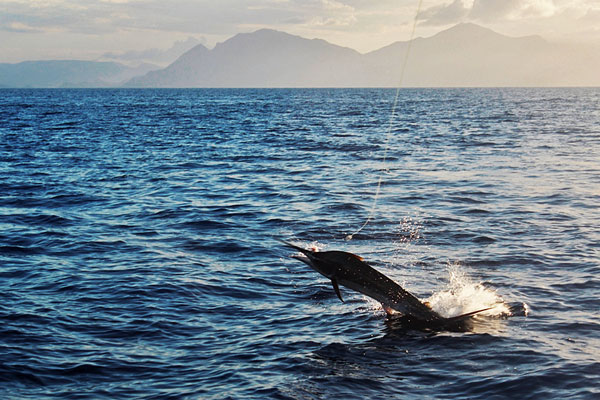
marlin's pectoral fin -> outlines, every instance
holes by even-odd
[[[334,278],[332,278],[331,281],[335,292],[341,301],[344,302],[344,301],[342,298],[338,284],[336,279]]]

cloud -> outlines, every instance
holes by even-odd
[[[527,2],[527,0],[475,0],[469,15],[470,19],[481,21],[492,21],[504,19],[511,15],[519,7],[521,3]]]
[[[27,51],[39,53],[51,47],[73,55],[78,47],[103,54],[110,51],[163,46],[189,36],[205,37],[208,45],[225,40],[237,33],[266,28],[276,29],[310,38],[316,37],[363,51],[370,51],[394,41],[407,39],[412,27],[418,0],[150,0],[0,0],[0,54],[6,59]],[[600,0],[426,0],[418,17],[418,35],[429,35],[437,32],[443,27],[463,22],[475,22],[510,34],[548,34],[560,39],[571,34],[573,39],[598,38]]]
[[[16,25],[21,24],[32,28],[28,32],[69,32],[99,34],[114,31],[114,23],[120,19],[111,9],[112,4],[100,2],[91,7],[86,5],[86,1],[76,2],[72,0],[58,1],[34,1],[24,2],[18,1],[0,2],[0,30],[9,30]]]
[[[161,13],[160,8],[155,5],[158,1],[134,0],[82,0],[12,1],[0,1],[0,28],[5,30],[15,23],[20,23],[34,27],[39,31],[53,32],[58,31],[74,33],[95,34],[102,34],[127,29],[161,27],[161,16],[166,22],[170,21],[169,12]],[[185,10],[182,9],[178,19],[185,19]]]
[[[308,24],[317,27],[339,27],[352,25],[356,21],[355,10],[352,6],[347,5],[341,2],[332,0],[321,0],[320,3],[316,3],[314,7],[303,10],[299,8],[298,10],[307,14],[318,15],[308,20]]]
[[[553,0],[475,0],[470,14],[470,18],[481,21],[516,20],[531,18],[544,18],[551,17],[556,14],[559,9],[555,4]]]
[[[349,26],[356,22],[356,18],[353,16],[346,17],[325,17],[327,18],[321,17],[317,17],[312,19],[308,21],[308,24],[314,27],[340,27]]]
[[[600,4],[599,7],[595,9],[589,8],[591,9],[588,9],[584,16],[583,16],[579,19],[584,22],[597,23],[600,21]]]
[[[123,30],[159,30],[192,33],[235,33],[239,26],[258,25],[275,25],[294,20],[311,21],[320,26],[339,26],[351,24],[355,19],[355,8],[340,0],[256,0],[249,2],[234,0],[99,0],[52,0],[8,1],[0,0],[0,29],[15,30],[15,24],[33,27],[39,31],[59,29],[63,31],[76,33],[101,34]]]
[[[454,24],[463,21],[465,17],[469,14],[469,8],[465,6],[462,0],[456,0],[450,4],[434,6],[423,11],[418,15],[418,19],[422,21],[424,25],[440,26]]]
[[[0,30],[27,32],[58,31],[91,34],[104,34],[108,32],[135,31],[149,30],[209,35],[231,35],[247,27],[283,27],[293,25],[299,30],[305,31],[315,26],[321,32],[325,29],[342,31],[350,29],[363,29],[368,25],[370,29],[391,30],[412,18],[414,3],[407,1],[387,0],[263,0],[100,0],[0,0]],[[586,9],[597,8],[598,0],[431,0],[423,3],[431,5],[417,16],[422,26],[442,26],[467,21],[489,23],[551,17],[568,8]]]
[[[287,18],[281,21],[288,24],[299,25],[305,25],[306,27],[327,28],[329,27],[334,29],[349,26],[357,22],[356,9],[346,2],[334,0],[291,0],[285,3],[274,5],[270,11],[278,10],[281,13],[289,13]]]
[[[530,18],[544,18],[551,17],[558,13],[561,7],[557,6],[553,0],[474,0],[470,2],[462,0],[455,0],[452,2],[430,7],[419,14],[419,19],[423,25],[443,26],[466,21],[485,22],[496,22],[525,19]]]
[[[20,22],[12,21],[13,22],[9,22],[4,25],[4,30],[11,32],[20,33],[40,33],[44,32],[34,27]]]

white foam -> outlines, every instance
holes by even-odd
[[[479,283],[474,282],[460,266],[456,264],[448,265],[449,279],[447,286],[441,290],[436,292],[426,300],[430,305],[434,311],[445,317],[451,317],[486,308],[491,307],[491,309],[481,313],[481,315],[494,316],[507,316],[511,315],[509,307],[499,295],[494,290]]]

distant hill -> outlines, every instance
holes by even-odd
[[[190,37],[184,41],[175,42],[170,48],[165,50],[156,48],[140,50],[136,50],[121,52],[111,52],[103,54],[100,58],[103,61],[112,61],[122,63],[128,65],[137,65],[146,63],[150,64],[159,65],[165,67],[172,63],[184,53],[200,43],[200,41],[192,37]]]
[[[317,39],[310,40],[278,31],[264,29],[251,33],[239,34],[209,50],[201,45],[195,46],[166,68],[131,79],[126,85],[131,87],[398,87],[402,68],[408,47],[410,51],[402,86],[433,87],[480,86],[600,86],[600,49],[551,44],[536,36],[512,38],[474,24],[461,24],[428,38],[417,38],[409,46],[409,42],[397,42],[373,52],[364,54]]]
[[[137,75],[144,74],[159,67],[148,64],[133,68],[114,62],[104,62],[69,60],[50,60],[46,61],[27,61],[14,64],[0,63],[0,87],[11,87],[15,88],[22,87],[42,88],[63,87],[102,87],[117,86]]]
[[[361,54],[351,49],[333,45],[323,40],[317,39],[311,40],[272,30],[263,29],[253,33],[239,34],[209,50],[201,45],[194,47],[165,69],[149,73],[145,76],[132,79],[126,86],[191,87],[261,87],[306,86],[318,87],[327,86],[345,86],[363,76],[361,66]]]
[[[266,29],[236,35],[210,50],[199,43],[162,69],[154,64],[143,64],[135,68],[113,61],[80,61],[76,60],[28,61],[15,64],[0,64],[0,87],[251,87],[398,87],[459,87],[504,86],[600,86],[600,47],[563,45],[548,42],[538,36],[509,37],[477,25],[468,23],[458,25],[427,38],[417,38],[410,42],[396,42],[373,52],[362,54],[352,49],[335,45],[319,39],[308,39],[273,30]],[[152,54],[141,51],[106,56],[135,59]],[[168,51],[170,57],[180,48],[194,44],[192,39],[178,44]],[[405,71],[401,74],[409,50]]]
[[[511,38],[474,24],[460,24],[426,39],[420,38],[413,40],[403,82],[405,86],[433,87],[496,86],[595,86],[600,84],[600,49],[587,49],[549,43],[538,36]],[[391,80],[399,69],[408,47],[408,42],[398,42],[366,55],[373,77],[378,80],[372,83],[376,86],[386,86],[394,83]]]

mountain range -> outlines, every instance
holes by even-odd
[[[113,87],[118,86],[128,81],[135,76],[139,76],[159,67],[149,64],[142,64],[137,67],[129,67],[123,64],[115,62],[107,62],[72,60],[45,60],[41,61],[26,61],[14,64],[6,63],[0,63],[0,87],[17,88],[29,87],[34,88],[79,87]]]
[[[308,39],[274,30],[262,29],[255,32],[238,34],[210,49],[198,43],[165,68],[143,71],[137,75],[129,68],[116,63],[111,66],[116,72],[110,76],[90,77],[90,81],[103,82],[107,85],[135,87],[401,87],[560,86],[600,86],[600,47],[584,46],[550,43],[538,36],[510,37],[471,23],[463,23],[427,38],[417,38],[411,41],[399,41],[372,52],[362,54],[350,48],[338,46],[319,39]],[[6,65],[17,66],[21,64],[0,64],[0,86],[35,86],[34,82],[35,72],[21,72],[21,80],[4,79]],[[131,79],[125,81],[123,77],[129,73]],[[51,84],[61,87],[57,79]],[[86,80],[79,79],[80,87]]]
[[[150,72],[143,76],[134,78],[126,84],[131,87],[395,87],[399,86],[416,87],[541,86],[600,86],[600,48],[553,44],[537,36],[512,38],[474,24],[463,23],[428,38],[418,38],[410,42],[400,41],[375,51],[365,54],[318,39],[311,40],[272,30],[264,29],[251,33],[239,34],[209,50],[201,45],[194,47],[166,68]]]
[[[112,61],[122,63],[127,65],[152,64],[157,66],[156,69],[163,68],[175,61],[181,55],[200,43],[200,41],[192,37],[190,37],[183,41],[175,42],[169,49],[163,49],[155,48],[140,50],[134,50],[119,52],[111,52],[103,54],[100,59],[104,61]]]

